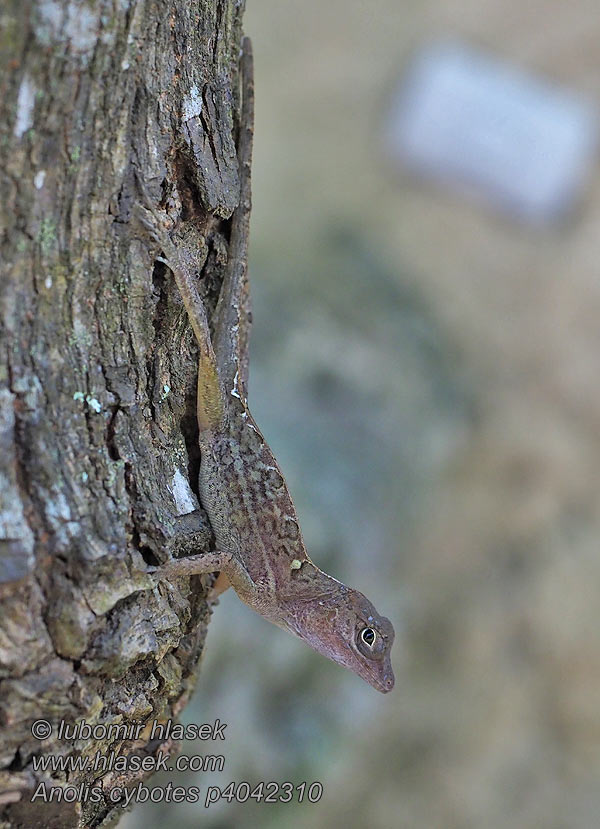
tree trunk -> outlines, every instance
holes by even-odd
[[[169,270],[154,260],[158,252],[135,217],[138,173],[155,204],[166,204],[185,248],[195,260],[203,296],[212,312],[227,256],[227,224],[240,196],[235,144],[239,104],[238,67],[243,3],[236,0],[130,0],[122,3],[67,0],[14,0],[3,9],[0,72],[2,275],[0,295],[0,826],[95,827],[113,821],[122,809],[110,800],[117,787],[135,787],[149,772],[35,770],[33,760],[45,755],[148,754],[175,750],[172,744],[150,739],[151,721],[177,717],[191,694],[208,624],[207,581],[197,577],[153,586],[145,566],[166,560],[173,549],[189,552],[211,549],[211,531],[197,500],[198,449],[195,412],[196,352],[188,321]],[[58,723],[82,720],[91,725],[148,723],[136,741],[98,730],[90,739],[59,740]],[[45,802],[38,785],[63,786],[101,786],[102,797]],[[34,720],[47,720],[53,728],[48,739],[35,739],[31,727]]]

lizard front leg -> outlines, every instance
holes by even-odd
[[[255,591],[256,587],[246,569],[239,559],[233,553],[215,551],[172,560],[155,568],[147,568],[149,572],[156,581],[169,580],[180,577],[210,573],[218,571],[225,574],[229,582],[240,596],[252,595]]]

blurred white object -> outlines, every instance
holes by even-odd
[[[391,153],[411,170],[473,192],[519,216],[535,222],[543,222],[560,217],[573,205],[589,175],[597,144],[598,124],[596,109],[580,96],[534,78],[508,65],[457,44],[447,43],[430,46],[419,53],[393,103],[388,136]]]

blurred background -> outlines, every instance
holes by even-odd
[[[211,775],[169,775],[177,785],[225,785],[231,781],[322,781],[325,791],[319,804],[138,807],[120,825],[136,827],[354,827],[578,829],[598,826],[600,810],[600,387],[597,370],[600,353],[600,187],[590,114],[600,101],[600,25],[597,2],[405,0],[248,0],[245,29],[254,41],[257,96],[251,255],[254,320],[251,348],[250,406],[287,476],[311,557],[328,572],[363,591],[396,624],[396,690],[385,697],[250,612],[230,590],[215,609],[196,695],[182,717],[184,722],[227,721],[226,743],[187,743],[187,754],[225,753],[225,771]],[[480,104],[465,108],[464,130],[451,138],[426,118],[420,134],[439,139],[443,164],[424,176],[389,123],[402,101],[414,61],[435,43],[448,40],[516,73],[506,102],[482,95],[498,122],[513,166],[486,178],[489,146],[480,159],[468,123],[485,121]],[[548,106],[544,88],[592,102],[565,140],[573,155],[560,189],[527,212],[505,195],[514,186],[528,192],[524,171],[546,159],[531,187],[559,166],[549,151],[523,146],[516,95],[525,113],[545,113],[543,135],[564,137],[564,101]],[[462,148],[482,164],[445,176]],[[462,83],[479,83],[482,74],[471,67]]]

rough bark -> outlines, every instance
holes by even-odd
[[[2,10],[0,57],[2,280],[0,286],[0,788],[0,826],[100,826],[121,813],[108,798],[113,786],[135,786],[147,773],[35,773],[31,758],[42,754],[151,753],[174,748],[149,741],[148,730],[136,741],[89,739],[73,743],[56,739],[58,721],[125,724],[176,717],[191,694],[209,617],[204,584],[198,577],[152,587],[145,566],[165,560],[173,548],[210,549],[211,533],[196,500],[198,457],[194,408],[196,370],[193,338],[170,272],[154,260],[158,253],[135,218],[137,169],[156,203],[167,203],[190,255],[202,250],[197,267],[209,309],[213,307],[227,253],[228,222],[240,195],[235,147],[238,104],[238,62],[243,4],[234,0],[146,0],[79,2],[64,0],[14,0]],[[67,781],[73,786],[94,782],[106,791],[100,803],[30,803],[40,780],[54,786]],[[30,724],[40,718],[53,724],[53,735],[42,742],[33,738]]]

